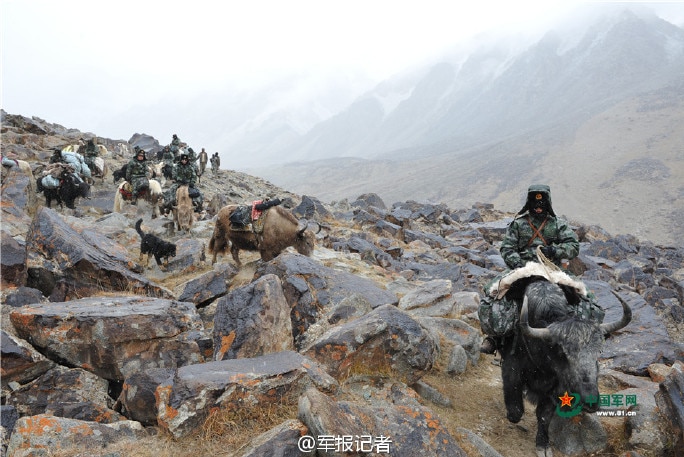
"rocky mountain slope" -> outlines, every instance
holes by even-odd
[[[47,209],[34,193],[31,178],[18,167],[2,168],[2,289],[2,422],[8,455],[156,455],[274,455],[274,448],[302,456],[300,436],[315,436],[318,455],[325,455],[326,436],[365,438],[380,444],[389,437],[392,455],[496,456],[517,457],[534,453],[535,418],[529,411],[518,426],[505,421],[499,369],[493,356],[481,356],[477,307],[482,286],[505,268],[496,248],[511,214],[500,212],[488,203],[459,208],[407,200],[388,207],[376,194],[364,194],[350,201],[325,204],[312,197],[288,192],[262,179],[225,169],[201,179],[207,207],[190,232],[175,232],[169,218],[152,219],[150,206],[142,202],[112,214],[115,186],[110,177],[95,184],[91,199],[80,201],[75,210]],[[600,393],[637,397],[636,414],[612,419],[586,415],[583,423],[561,423],[567,433],[554,434],[554,447],[567,455],[674,456],[684,444],[683,419],[675,404],[684,376],[684,253],[681,248],[664,247],[626,235],[611,235],[599,226],[577,224],[583,250],[570,269],[595,292],[610,321],[618,317],[621,307],[610,291],[616,290],[634,309],[633,323],[607,341],[601,357]],[[241,253],[245,266],[240,270],[224,255],[212,266],[206,251],[217,207],[230,203],[244,203],[266,196],[279,196],[296,215],[318,221],[322,226],[312,258],[288,251],[269,262],[261,262],[254,253]],[[25,161],[36,172],[54,148],[92,135],[37,119],[2,113],[2,154]],[[141,264],[135,221],[143,217],[143,228],[177,244],[177,254],[166,268]],[[108,159],[112,169],[127,161],[113,153]],[[154,140],[137,134],[126,147]],[[121,141],[99,138],[113,152]],[[388,455],[379,446],[368,455]],[[583,434],[595,437],[589,440],[572,438]]]

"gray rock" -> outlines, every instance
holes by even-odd
[[[60,215],[53,210],[44,207],[39,209],[32,222],[26,238],[28,279],[26,285],[38,289],[47,297],[53,295],[55,302],[77,297],[96,295],[104,289],[111,291],[135,291],[142,294],[161,297],[171,297],[171,292],[151,282],[143,276],[132,272],[131,269],[141,269],[130,258],[127,250],[92,228],[80,233],[66,223]]]
[[[329,373],[337,379],[344,379],[352,375],[371,374],[390,376],[410,384],[419,380],[433,365],[436,354],[436,344],[433,338],[408,314],[391,305],[384,305],[354,321],[332,328],[317,340],[305,353],[326,367]]]
[[[129,297],[107,297],[89,298],[67,302],[43,304],[15,309],[9,315],[19,337],[31,341],[33,345],[54,360],[64,361],[72,366],[83,368],[109,380],[122,380],[138,371],[151,368],[171,368],[201,361],[199,349],[192,332],[202,331],[202,324],[192,303],[133,296]]]
[[[233,265],[228,263],[223,263],[218,265],[211,271],[182,284],[177,291],[177,299],[180,301],[189,301],[193,303],[198,307],[204,306],[213,300],[226,294],[228,290],[228,281],[238,273]]]
[[[608,444],[606,432],[596,415],[592,414],[584,414],[571,418],[565,418],[555,415],[552,418],[549,425],[549,435],[552,446],[565,454],[571,456],[584,455],[599,452],[605,449]]]
[[[0,256],[0,274],[3,286],[19,286],[25,284],[27,278],[26,257],[26,248],[24,243],[21,243],[14,239],[4,228],[0,233],[0,252],[2,252],[2,256]]]
[[[493,448],[475,433],[462,427],[458,427],[457,430],[458,433],[462,434],[469,443],[474,446],[479,453],[481,457],[504,457],[500,454]]]
[[[656,403],[663,417],[667,422],[671,431],[674,452],[684,453],[684,362],[678,361],[673,364],[673,368],[664,381],[659,386],[659,390],[655,395]]]
[[[411,385],[411,386],[421,397],[438,405],[445,407],[449,407],[452,405],[451,401],[448,397],[444,395],[435,388],[426,383],[422,379]]]
[[[380,288],[372,281],[350,273],[329,268],[310,258],[297,254],[283,253],[274,260],[259,267],[255,273],[255,278],[268,274],[275,274],[281,279],[283,290],[291,311],[293,333],[295,341],[295,347],[299,350],[304,339],[307,329],[346,298],[354,294],[361,294],[374,309],[385,304],[396,304],[398,300],[395,294]]]
[[[37,351],[27,342],[7,333],[3,329],[0,333],[1,340],[0,345],[2,361],[0,368],[2,386],[4,387],[11,382],[17,382],[20,384],[24,384],[37,378],[55,366],[55,363],[45,357]]]
[[[176,369],[168,368],[156,368],[135,373],[125,379],[118,401],[122,413],[128,418],[139,422],[147,426],[157,425],[157,411],[155,393],[158,386],[166,382],[174,375]]]
[[[392,393],[382,398],[376,398],[371,395],[366,402],[338,401],[314,389],[308,389],[299,401],[299,419],[308,427],[310,435],[317,438],[317,444],[322,442],[324,436],[351,436],[353,446],[364,446],[358,452],[356,447],[351,448],[359,454],[368,453],[387,454],[397,457],[413,457],[422,455],[460,457],[467,456],[433,412],[401,392],[401,387],[391,386]],[[318,455],[340,455],[333,447],[326,451],[319,448]],[[359,437],[357,442],[353,443],[354,437]]]
[[[262,457],[266,456],[293,457],[303,457],[311,453],[301,451],[299,447],[299,439],[307,433],[308,429],[301,421],[292,419],[285,422],[253,439],[240,456],[243,457]]]
[[[294,346],[289,306],[284,296],[280,279],[274,275],[265,275],[250,284],[235,290],[219,300],[214,320],[214,360],[257,357],[269,353],[293,350]]]
[[[41,414],[50,414],[61,417],[105,423],[116,422],[125,418],[110,408],[110,399],[108,395],[108,382],[83,369],[68,369],[64,367],[55,367],[30,383],[12,392],[6,401],[15,407],[21,416],[33,416]]]
[[[427,282],[421,285],[416,289],[403,296],[399,301],[399,308],[406,310],[410,310],[415,308],[432,306],[443,301],[450,300],[452,308],[454,300],[451,300],[452,288],[452,284],[450,280],[440,279]]]
[[[382,209],[388,209],[384,202],[377,194],[373,193],[366,193],[359,196],[354,202],[350,203],[352,206],[361,208],[365,209],[369,207],[374,207]]]
[[[74,447],[100,449],[122,440],[134,441],[145,436],[146,433],[140,423],[132,421],[122,421],[106,424],[60,417],[47,414],[22,417],[16,423],[15,430],[10,439],[6,455],[43,455],[47,452],[53,452]]]
[[[474,366],[478,363],[480,355],[480,344],[481,334],[479,330],[458,319],[454,319],[434,317],[415,317],[421,326],[426,329],[438,346],[437,353],[436,366],[440,368],[445,369],[449,365],[453,350],[455,346],[461,346],[467,354],[468,359]]]
[[[225,360],[185,366],[178,369],[171,380],[157,388],[158,424],[177,438],[187,435],[200,426],[211,410],[215,408],[229,409],[246,407],[255,408],[261,407],[266,408],[274,404],[293,401],[309,387],[315,386],[325,391],[335,391],[338,387],[337,382],[324,372],[317,363],[295,352],[287,351],[279,353],[272,353],[255,358]]]
[[[446,371],[447,373],[457,375],[465,373],[467,367],[468,355],[462,345],[455,345],[452,350],[447,362]]]
[[[19,307],[36,303],[41,303],[47,301],[39,290],[27,287],[19,287],[16,291],[7,295],[5,304],[10,307]]]
[[[607,339],[601,357],[601,364],[604,368],[608,368],[639,376],[648,376],[648,366],[653,363],[671,363],[676,360],[684,357],[681,346],[672,340],[667,331],[662,318],[655,311],[641,296],[634,294],[627,294],[621,291],[621,296],[626,299],[632,310],[632,320],[630,324],[618,332],[613,334]],[[606,312],[604,322],[619,320],[622,314],[622,307],[614,296],[610,293],[611,287],[606,283],[598,281],[585,281],[588,287],[595,292],[599,305],[603,307]]]

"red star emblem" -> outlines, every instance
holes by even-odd
[[[564,396],[558,397],[561,401],[561,407],[565,406],[572,407],[572,401],[574,398],[574,396],[569,396],[567,390],[564,394]]]

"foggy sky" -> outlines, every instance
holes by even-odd
[[[361,82],[350,99],[402,69],[436,58],[447,49],[481,32],[492,30],[519,30],[531,33],[563,15],[579,2],[567,1],[468,2],[476,5],[437,0],[411,1],[327,1],[313,0],[193,1],[129,1],[106,2],[78,0],[2,0],[0,13],[2,30],[2,108],[10,114],[36,116],[50,122],[115,139],[128,139],[135,133],[148,133],[165,144],[173,132],[192,145],[194,133],[173,122],[173,113],[165,113],[164,122],[130,116],[130,123],[120,120],[137,107],[151,106],[162,100],[193,100],[210,90],[238,90],[264,84],[284,74],[304,71],[313,74],[347,73]],[[680,3],[651,4],[661,15],[678,24],[684,23],[684,4]]]

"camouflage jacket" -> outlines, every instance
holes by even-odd
[[[86,144],[84,154],[87,157],[95,157],[99,155],[99,148],[93,143],[88,143]]]
[[[189,163],[186,165],[179,163],[174,167],[173,173],[173,177],[174,181],[184,184],[195,185],[197,180],[197,174],[195,169],[193,165]]]
[[[139,178],[146,177],[148,172],[147,161],[139,161],[134,156],[128,163],[126,171],[126,181],[130,182],[134,179]]]
[[[551,259],[554,263],[560,266],[561,259],[573,259],[579,254],[579,242],[577,236],[563,219],[549,215],[545,220],[532,217],[526,212],[515,219],[510,224],[500,247],[500,253],[508,267],[512,269],[522,266],[529,261],[537,261],[535,249],[540,245],[553,245],[557,254]],[[540,232],[541,238],[534,233],[543,224]]]
[[[172,151],[169,150],[164,152],[162,156],[162,161],[167,165],[173,165],[175,157]]]

